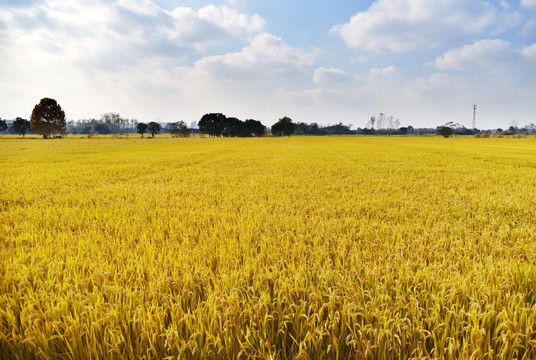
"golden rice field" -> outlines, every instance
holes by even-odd
[[[0,138],[0,351],[2,359],[394,359],[421,358],[536,359],[536,138],[516,139],[361,137],[213,139],[173,139],[162,136],[156,139],[68,138],[51,140]]]

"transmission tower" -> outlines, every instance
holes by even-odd
[[[476,129],[476,113],[477,105],[474,105],[473,108],[473,123],[472,128],[475,129]]]

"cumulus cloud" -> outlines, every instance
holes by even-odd
[[[517,48],[509,42],[501,39],[484,39],[469,45],[447,51],[446,53],[435,60],[435,65],[438,70],[474,70],[489,71],[497,73],[502,72],[517,72],[519,75],[533,73],[536,66],[536,44],[522,48]]]
[[[150,0],[118,0],[116,4],[119,6],[132,11],[139,14],[143,14],[147,15],[154,16],[158,15],[160,9],[155,3]]]
[[[455,43],[463,39],[468,39],[481,32],[491,24],[496,15],[496,9],[486,1],[445,0],[379,0],[364,12],[360,12],[352,17],[348,23],[337,25],[331,29],[331,33],[338,34],[343,38],[347,46],[351,47],[377,51],[384,49],[400,52],[423,48],[431,48]]]
[[[280,38],[270,34],[264,33],[248,39],[249,45],[239,52],[205,57],[196,62],[193,72],[194,76],[200,76],[206,78],[225,78],[235,80],[252,80],[271,79],[291,76],[301,74],[313,64],[313,55],[300,49],[289,46]]]
[[[340,35],[349,46],[373,51],[339,49],[338,42],[317,51],[311,42],[302,48],[285,40],[285,28],[279,28],[283,38],[266,33],[264,19],[257,15],[237,11],[235,5],[246,10],[245,0],[226,0],[199,8],[185,7],[162,9],[156,0],[11,0],[0,5],[0,95],[3,117],[13,118],[31,110],[37,101],[44,96],[57,97],[70,118],[90,117],[109,111],[117,111],[141,121],[176,121],[178,116],[196,121],[204,112],[221,112],[243,118],[254,117],[269,125],[285,114],[298,121],[328,123],[338,118],[362,127],[372,114],[382,112],[395,115],[406,125],[435,125],[455,119],[462,124],[465,115],[471,121],[473,103],[479,103],[479,114],[490,113],[489,118],[501,126],[519,109],[531,117],[535,93],[536,47],[532,42],[530,1],[523,1],[523,10],[513,1],[411,0],[378,0],[367,10],[354,16],[348,23],[333,27],[332,33]],[[383,50],[402,51],[434,47],[441,50],[384,56]],[[316,57],[322,60],[322,66],[315,64]],[[519,31],[509,31],[517,25]],[[430,67],[423,66],[430,59]]]
[[[513,47],[509,42],[498,39],[487,39],[478,41],[473,44],[463,46],[463,47],[447,51],[443,56],[439,57],[435,60],[435,67],[441,70],[462,70],[476,67],[489,66],[495,63],[508,61],[513,52]]]
[[[0,5],[0,55],[2,59],[0,70],[0,101],[4,110],[10,103],[11,112],[2,116],[19,116],[16,111],[32,108],[36,100],[46,95],[57,98],[65,107],[69,117],[96,116],[90,112],[98,108],[98,112],[129,110],[134,117],[156,116],[155,112],[178,107],[186,108],[194,103],[185,76],[173,70],[178,67],[191,67],[196,58],[247,42],[248,37],[262,32],[264,21],[260,16],[241,13],[226,6],[205,6],[200,9],[177,7],[169,10],[161,8],[152,0],[27,0]],[[194,94],[203,97],[203,90]],[[154,104],[152,109],[146,105],[150,102]],[[91,98],[91,105],[86,104]]]
[[[38,51],[65,55],[69,61],[78,59],[81,63],[96,63],[102,66],[125,65],[151,57],[178,59],[193,52],[205,51],[209,47],[236,36],[261,32],[265,21],[258,15],[250,16],[224,6],[217,7],[212,5],[205,6],[197,11],[187,7],[178,7],[170,11],[161,8],[150,0],[119,0],[111,4],[106,1],[75,1],[65,0],[47,1],[43,0],[26,7],[6,9],[0,9],[0,21],[5,24],[4,30],[0,30],[6,48],[17,47],[28,54],[38,57]]]
[[[224,6],[217,7],[213,5],[207,5],[199,10],[198,14],[200,18],[216,24],[231,33],[235,34],[260,32],[263,28],[265,24],[264,19],[258,15],[249,16],[243,13],[239,13],[237,10]]]

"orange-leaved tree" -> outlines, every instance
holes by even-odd
[[[31,130],[43,136],[45,139],[54,134],[66,132],[66,125],[65,114],[56,100],[49,98],[43,98],[34,108],[31,116],[30,123]]]

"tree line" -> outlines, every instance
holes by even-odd
[[[170,133],[172,137],[189,137],[192,129],[188,128],[184,121],[169,123],[164,128],[157,122],[141,123],[134,119],[127,119],[116,113],[109,113],[102,115],[100,119],[91,119],[66,122],[64,111],[55,99],[44,98],[33,109],[30,121],[18,117],[13,123],[12,130],[23,136],[30,131],[41,135],[45,138],[64,134],[68,131],[73,134],[106,134],[129,133],[137,132],[142,138],[147,131],[152,137],[164,130]],[[209,113],[202,116],[198,123],[199,132],[214,137],[256,137],[265,136],[268,132],[268,128],[258,120],[252,119],[241,120],[235,117],[229,117],[221,113]],[[317,124],[295,123],[291,118],[284,116],[270,128],[272,136],[311,135],[346,134],[351,133],[350,126],[345,126],[341,123],[333,126],[321,127]],[[7,131],[7,125],[0,120],[0,131]]]
[[[199,131],[212,137],[218,137],[222,136],[227,137],[250,137],[255,136],[257,137],[266,135],[266,128],[259,120],[249,119],[243,121],[235,117],[228,117],[221,113],[210,113],[202,116],[202,117],[198,123]]]
[[[284,116],[271,126],[270,130],[258,120],[250,119],[243,121],[235,117],[228,117],[221,113],[209,113],[202,116],[198,123],[199,132],[213,137],[261,137],[271,132],[271,136],[312,135],[394,135],[433,134],[449,137],[453,135],[473,135],[479,137],[513,135],[521,135],[536,134],[536,125],[532,123],[519,128],[515,122],[508,130],[497,129],[484,131],[477,129],[468,129],[456,123],[450,122],[435,128],[415,128],[411,126],[401,127],[399,119],[381,113],[370,118],[365,127],[352,130],[352,124],[345,125],[340,122],[336,125],[320,126],[316,123],[294,122],[291,118]],[[142,138],[147,131],[153,138],[162,131],[170,133],[172,137],[188,137],[192,131],[198,131],[188,127],[184,121],[169,123],[164,127],[159,123],[154,121],[147,123],[139,122],[135,119],[124,118],[119,114],[113,112],[101,115],[101,119],[91,119],[66,122],[64,111],[55,99],[43,98],[33,109],[30,120],[17,117],[9,128],[6,121],[0,118],[0,132],[8,131],[24,136],[31,132],[41,135],[45,138],[61,136],[68,131],[72,134],[107,134],[138,133]]]

